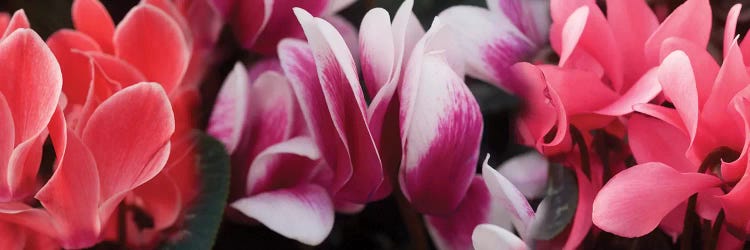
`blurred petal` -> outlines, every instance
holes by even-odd
[[[309,245],[318,245],[327,237],[333,227],[334,215],[333,203],[327,192],[319,186],[309,184],[285,189],[263,193],[236,201],[230,205],[246,215],[259,221],[272,230],[284,236]]]
[[[223,3],[218,5],[220,9],[226,9],[230,12],[235,12],[231,15],[230,25],[233,32],[243,47],[247,49],[251,48],[255,43],[257,38],[266,26],[271,16],[274,9],[274,2],[280,0],[235,0],[231,1],[221,0],[214,0],[215,3]]]
[[[549,162],[536,151],[532,151],[512,158],[504,162],[497,169],[500,174],[508,179],[528,199],[540,198],[545,193],[546,189]]]
[[[494,250],[498,249],[517,250],[524,250],[528,249],[527,245],[513,233],[503,228],[490,224],[482,224],[475,228],[472,235],[473,247],[477,250]]]
[[[626,90],[630,88],[629,84],[635,83],[641,75],[648,70],[649,65],[646,62],[644,51],[644,45],[646,41],[656,29],[659,23],[654,13],[645,1],[632,1],[606,0],[607,12],[607,20],[612,31],[617,44],[623,56],[624,84],[626,84],[622,89]]]
[[[296,24],[296,21],[294,8],[302,9],[308,12],[313,16],[320,17],[324,12],[328,6],[330,0],[305,1],[289,0],[274,0],[270,16],[265,24],[265,26],[260,32],[255,43],[252,47],[252,50],[265,55],[272,55],[276,52],[278,43],[285,38],[303,38],[303,28]],[[236,27],[240,29],[246,29],[246,27]]]
[[[710,175],[695,173],[680,173],[672,168],[661,163],[645,163],[627,169],[614,176],[602,189],[594,200],[593,211],[593,223],[603,230],[624,237],[637,237],[642,236],[652,231],[668,213],[695,193],[717,185],[721,183],[719,179]]]

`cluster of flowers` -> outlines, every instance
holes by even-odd
[[[458,8],[449,13],[463,20],[455,30],[462,33],[464,54],[479,55],[467,58],[468,74],[486,80],[522,98],[525,104],[516,121],[518,138],[554,162],[563,164],[576,172],[578,186],[578,205],[567,235],[564,248],[575,248],[589,232],[601,230],[625,237],[643,237],[658,227],[676,240],[692,245],[693,230],[706,220],[713,233],[705,239],[723,249],[740,249],[750,230],[750,205],[747,201],[749,177],[747,152],[750,148],[750,102],[748,98],[748,42],[739,43],[735,33],[741,5],[736,5],[729,11],[724,29],[723,51],[719,52],[720,64],[707,50],[711,31],[712,13],[708,0],[688,0],[667,16],[660,17],[643,1],[605,1],[607,13],[603,13],[595,1],[583,0],[573,1],[551,0],[550,7],[549,43],[560,59],[556,64],[513,63],[506,59],[511,55],[527,52],[534,41],[523,26],[499,28],[487,24],[500,22],[492,12],[468,7]],[[521,239],[503,228],[490,224],[478,226],[474,234],[475,247],[482,249],[493,249],[499,244],[515,249],[538,243],[526,234],[540,216],[514,214],[514,225]],[[518,211],[532,211],[526,199],[509,200]],[[515,20],[519,11],[505,13],[502,20]],[[511,194],[515,190],[511,185],[499,188]],[[630,156],[636,164],[628,164]]]
[[[206,57],[207,44],[219,33],[192,33],[187,28],[190,22],[205,22],[205,16],[213,9],[201,6],[209,2],[145,0],[129,11],[124,19],[116,26],[104,6],[96,0],[75,0],[72,7],[72,17],[75,29],[63,29],[52,34],[45,43],[30,27],[24,11],[19,9],[11,18],[6,14],[0,16],[0,30],[4,31],[0,41],[1,79],[0,118],[3,130],[0,153],[1,174],[0,199],[0,249],[17,249],[87,248],[103,241],[114,241],[134,247],[149,247],[168,238],[180,236],[179,225],[184,221],[186,208],[197,195],[198,177],[194,151],[194,111],[198,98],[197,85],[200,69],[210,59]],[[53,150],[54,163],[42,160],[46,146]]]
[[[521,249],[533,246],[577,248],[589,233],[601,230],[625,237],[641,237],[658,227],[677,240],[681,234],[692,235],[691,216],[711,222],[722,247],[740,247],[748,231],[747,167],[750,138],[750,118],[747,95],[746,46],[734,36],[740,5],[728,13],[721,66],[707,50],[711,29],[711,10],[708,0],[689,0],[668,15],[656,12],[644,1],[605,0],[606,16],[594,0],[560,0],[544,1],[490,0],[487,8],[456,6],[441,13],[426,33],[411,13],[412,1],[405,1],[392,20],[382,8],[368,11],[359,29],[358,43],[351,29],[329,17],[321,19],[298,7],[294,11],[307,41],[294,38],[281,39],[275,52],[248,69],[238,63],[221,90],[208,131],[223,141],[232,153],[234,168],[229,212],[234,220],[263,224],[283,235],[312,245],[322,242],[331,230],[334,212],[353,213],[361,210],[366,203],[392,195],[403,195],[411,207],[424,215],[426,225],[438,248]],[[538,152],[513,159],[496,170],[485,163],[480,177],[474,173],[483,124],[478,106],[463,81],[465,75],[484,80],[522,98],[525,104],[516,121],[518,139]],[[574,171],[579,193],[573,218],[564,232],[540,242],[537,231],[551,214],[536,214],[527,200],[543,198],[548,163],[542,156]],[[522,62],[536,55],[548,41],[560,60],[554,64]],[[260,51],[267,47],[256,31],[243,45]],[[551,202],[544,198],[536,211],[542,213]],[[259,29],[282,21],[263,20]],[[317,6],[317,10],[331,10],[335,7]],[[363,85],[356,72],[361,69]]]
[[[403,204],[423,215],[425,226],[439,249],[523,249],[536,247],[576,249],[586,237],[604,231],[625,237],[640,237],[659,227],[676,241],[687,242],[698,219],[709,223],[719,248],[739,248],[750,233],[749,171],[750,131],[750,42],[739,42],[735,33],[741,7],[737,5],[728,12],[719,64],[707,49],[712,21],[709,0],[688,0],[668,15],[656,14],[645,1],[606,0],[606,16],[594,0],[487,0],[487,7],[455,6],[441,13],[426,31],[412,12],[413,0],[406,0],[392,18],[383,8],[368,11],[358,30],[335,13],[354,2],[350,0],[142,0],[116,25],[103,5],[96,0],[75,0],[71,11],[74,28],[57,31],[44,42],[30,27],[23,10],[0,17],[0,124],[5,127],[0,147],[0,249],[87,248],[103,241],[115,241],[128,247],[153,248],[167,240],[186,237],[181,229],[200,190],[195,134],[199,84],[216,58],[214,47],[226,22],[243,48],[264,56],[250,65],[238,62],[222,84],[206,132],[220,140],[231,155],[232,167],[227,218],[243,223],[262,224],[282,235],[309,245],[321,244],[332,230],[336,213],[358,213],[369,203],[395,195]],[[515,122],[517,138],[536,151],[513,159],[496,169],[485,158],[481,176],[476,171],[484,127],[479,105],[464,81],[466,75],[483,80],[523,99],[524,105]],[[577,201],[570,220],[552,235],[542,232],[556,212],[567,208],[552,208],[556,198],[546,187],[550,162],[567,167],[576,178]],[[559,57],[555,64],[529,62],[548,42]],[[44,151],[53,150],[54,160],[46,161]],[[528,200],[541,200],[535,211]]]

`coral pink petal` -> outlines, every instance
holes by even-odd
[[[750,193],[750,179],[745,175],[732,189],[730,192],[725,195],[719,197],[726,216],[726,222],[732,227],[745,234],[748,234],[748,227],[750,220],[750,210],[749,208],[750,204],[747,203],[747,198]]]
[[[734,108],[741,118],[744,126],[744,141],[739,158],[731,162],[726,162],[722,161],[721,172],[723,178],[728,181],[736,181],[745,176],[747,172],[748,150],[750,150],[750,88],[746,88],[736,95],[732,101]]]
[[[47,44],[60,64],[63,80],[63,92],[67,98],[70,104],[84,105],[84,104],[92,76],[91,65],[88,57],[81,53],[87,51],[101,51],[100,46],[91,38],[85,34],[74,30],[63,29],[52,34],[47,40]]]
[[[708,0],[688,0],[672,12],[661,24],[646,42],[645,47],[645,52],[649,65],[657,65],[662,44],[664,40],[673,37],[678,37],[689,41],[702,48],[707,46],[710,35],[711,27],[712,23],[711,10]]]
[[[658,70],[658,78],[665,95],[675,106],[686,127],[692,143],[695,137],[698,124],[699,103],[694,72],[687,54],[681,51],[675,51],[665,58]],[[690,0],[694,2],[700,0]]]
[[[103,5],[97,0],[75,0],[71,11],[73,23],[77,30],[82,32],[88,35],[99,44],[104,52],[109,53],[114,53],[113,38],[115,31],[115,25],[109,13]]]
[[[643,74],[640,79],[621,96],[616,100],[605,107],[594,112],[599,114],[613,116],[619,116],[628,114],[634,111],[633,109],[633,105],[647,103],[657,96],[662,90],[657,77],[657,68],[653,68],[644,74]]]
[[[671,237],[673,242],[675,242],[683,231],[685,218],[687,207],[687,201],[681,203],[671,211],[664,217],[659,225],[659,229],[663,230],[665,233]]]
[[[170,175],[163,171],[147,182],[133,190],[132,194],[139,199],[143,210],[153,218],[154,229],[159,230],[163,230],[168,228],[176,222],[182,212],[182,198],[179,188]]]
[[[161,86],[155,83],[140,83],[119,91],[103,102],[93,113],[82,133],[83,142],[87,145],[96,161],[102,186],[101,192],[102,202],[115,202],[125,192],[129,191],[154,177],[163,168],[169,154],[169,141],[175,128],[173,111],[165,92]],[[119,114],[114,116],[110,114]]]
[[[598,77],[590,72],[573,69],[565,69],[550,65],[540,65],[539,67],[542,71],[549,85],[554,91],[561,101],[560,105],[564,108],[565,112],[557,115],[562,116],[564,115],[571,116],[591,113],[604,107],[617,100],[618,96],[612,89],[600,81]],[[585,89],[588,91],[576,91],[581,89]]]
[[[545,90],[547,90],[547,81],[543,73],[537,66],[527,63],[518,63],[512,67],[513,74],[515,78],[514,80],[525,86],[524,90],[517,94],[526,101],[526,111],[522,112],[518,120],[519,134],[524,144],[536,146],[542,139],[555,125],[557,121],[557,109],[550,103],[549,99],[544,97]]]
[[[572,13],[563,26],[559,66],[567,68],[573,67],[577,64],[576,59],[581,57],[577,54],[584,53],[590,56],[603,67],[604,72],[611,82],[614,89],[618,91],[623,88],[623,72],[622,67],[621,54],[610,48],[617,47],[617,43],[605,17],[598,8],[592,9],[584,5]]]
[[[400,171],[400,180],[402,190],[415,209],[424,213],[434,215],[445,215],[457,207],[470,185],[475,172],[483,123],[478,104],[461,77],[454,72],[442,54],[432,53],[422,57],[412,56],[406,71],[404,81],[400,87],[400,116],[402,147],[402,163]]]
[[[719,71],[719,66],[711,54],[703,47],[701,47],[693,42],[682,38],[674,37],[665,39],[663,42],[660,53],[660,57],[662,61],[673,52],[679,50],[685,53],[690,60],[690,64],[693,69],[700,69],[693,72],[695,75],[696,88],[698,92],[699,110],[703,110],[703,107],[711,95],[715,80]]]
[[[578,184],[578,203],[574,217],[570,227],[570,233],[563,249],[577,249],[581,244],[588,234],[592,226],[591,214],[592,212],[592,206],[595,192],[594,188],[588,178],[583,172],[581,168],[576,168],[576,176]]]
[[[0,31],[2,31],[4,32],[7,28],[10,21],[10,15],[6,12],[0,12]]]
[[[747,139],[736,135],[744,133],[743,126],[738,124],[735,116],[727,116],[726,113],[732,107],[731,103],[733,98],[747,86],[747,82],[750,82],[750,75],[748,75],[741,53],[736,43],[732,43],[727,53],[717,77],[709,98],[701,111],[701,118],[703,127],[699,132],[702,136],[715,138],[717,143],[708,147],[713,148],[724,146],[737,149],[743,146]],[[743,110],[738,109],[738,111],[743,112]],[[743,93],[749,93],[744,90]]]
[[[443,216],[437,216],[425,215],[425,222],[428,230],[437,248],[445,250],[454,249],[471,249],[472,245],[472,233],[477,226],[489,222],[492,202],[490,193],[481,176],[475,176],[472,181],[470,187],[458,207],[451,214]]]
[[[635,83],[641,75],[649,69],[649,64],[647,66],[644,51],[644,45],[646,41],[657,28],[659,23],[654,13],[645,1],[630,1],[606,0],[607,12],[607,19],[622,55],[627,55],[623,57],[624,83],[623,90],[629,89],[629,85]]]
[[[720,184],[720,180],[714,176],[696,173],[680,173],[671,167],[661,163],[651,163],[637,165],[627,169],[614,176],[602,189],[595,198],[593,205],[593,223],[603,230],[624,237],[637,237],[642,236],[654,230],[657,226],[668,213],[695,193]]]
[[[96,243],[102,228],[103,221],[99,218],[100,185],[96,162],[88,148],[72,130],[67,130],[67,143],[61,156],[62,158],[57,160],[55,172],[45,186],[35,196],[57,222],[59,234],[66,246],[75,248],[88,247]]]
[[[677,128],[657,119],[636,114],[634,114],[628,122],[628,142],[633,155],[638,163],[656,162],[660,162],[674,168],[680,172],[695,172],[699,167],[684,157],[690,143],[688,135],[684,133]]]
[[[30,24],[28,19],[23,9],[21,9],[16,11],[10,19],[5,29],[3,29],[4,33],[0,39],[2,39],[7,38],[10,34],[19,29],[26,29],[30,28]]]
[[[85,54],[94,62],[95,66],[99,67],[107,78],[112,81],[117,82],[119,86],[124,88],[140,82],[147,81],[146,77],[137,69],[126,61],[111,55],[98,52],[89,52]]]
[[[681,120],[680,115],[675,109],[653,104],[638,104],[633,106],[634,111],[659,119],[669,124],[678,129],[684,134],[688,136],[688,132],[683,121]]]
[[[326,190],[316,185],[308,184],[287,189],[283,189],[259,194],[248,198],[243,198],[229,205],[250,217],[259,221],[272,230],[286,237],[297,240],[308,245],[318,245],[326,238],[332,229],[334,220],[334,212],[333,203]]]
[[[707,220],[714,221],[717,217],[722,208],[721,200],[718,198],[724,194],[723,189],[716,187],[718,188],[712,188],[699,192],[697,197],[696,212],[700,217]]]
[[[115,55],[131,64],[145,75],[147,80],[160,83],[169,94],[181,81],[189,63],[191,49],[187,44],[185,36],[177,23],[164,12],[150,5],[140,5],[131,9],[115,30],[114,37]]]
[[[741,7],[742,9],[742,4],[737,3],[729,11],[727,15],[726,22],[724,27],[723,46],[723,53],[724,57],[726,57],[735,38],[737,36],[736,31],[737,22],[740,15]]]
[[[0,129],[6,131],[0,138],[0,165],[0,180],[8,180],[8,168],[10,167],[8,164],[12,153],[15,147],[14,138],[14,126],[12,114],[5,97],[0,94]],[[0,189],[0,200],[5,201],[9,201],[13,200],[13,191],[8,185],[3,185]]]
[[[25,29],[15,32],[0,42],[0,58],[4,59],[5,63],[0,64],[0,82],[6,83],[0,86],[0,91],[5,97],[12,113],[15,126],[15,144],[20,143],[38,135],[47,125],[57,105],[61,91],[62,79],[59,66],[53,54],[38,35],[30,30]],[[33,57],[35,60],[26,60]]]

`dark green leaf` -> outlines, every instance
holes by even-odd
[[[537,209],[536,217],[530,228],[530,234],[534,239],[541,240],[551,240],[564,230],[570,223],[575,215],[578,199],[578,187],[575,174],[573,171],[558,164],[550,164],[549,177],[547,192],[547,196],[542,201]]]
[[[230,161],[222,143],[207,135],[201,132],[196,132],[198,143],[198,153],[200,154],[198,162],[202,182],[200,195],[194,205],[188,213],[185,230],[187,232],[184,238],[179,241],[165,246],[164,249],[211,249],[214,244],[216,236],[223,217],[224,208],[226,204],[229,188]]]

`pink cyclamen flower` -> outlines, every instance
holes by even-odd
[[[24,184],[27,176],[35,177],[41,157],[42,143],[49,133],[58,156],[52,177],[39,189],[30,194],[41,203],[41,207],[33,207],[27,204],[21,192],[12,189],[10,198],[0,204],[0,219],[20,225],[55,239],[56,243],[66,248],[89,247],[101,240],[100,235],[102,229],[116,207],[129,191],[153,177],[162,169],[169,154],[169,141],[175,125],[170,104],[162,88],[158,84],[144,83],[131,86],[109,97],[98,96],[101,102],[91,113],[85,125],[78,132],[67,126],[62,112],[57,103],[61,92],[62,78],[59,67],[52,53],[38,36],[30,30],[18,29],[0,42],[0,56],[7,60],[28,63],[6,64],[4,75],[11,86],[18,84],[39,87],[31,88],[14,88],[23,92],[2,90],[6,117],[3,124],[10,127],[8,149],[13,150],[14,140],[22,144],[15,150],[24,150],[22,155],[8,153],[9,173],[23,174],[16,177],[8,176],[13,181],[7,186],[13,188],[16,183]],[[132,122],[147,109],[150,119]],[[34,97],[35,106],[28,106],[28,98]],[[34,61],[24,60],[20,58],[38,58]],[[27,112],[33,107],[34,112]]]
[[[323,17],[336,26],[351,26],[344,19],[334,14],[352,4],[354,0],[324,0],[312,1],[290,0],[252,0],[248,1],[234,0],[212,0],[224,18],[229,24],[236,38],[243,48],[266,55],[276,55],[278,43],[285,38],[305,38],[301,27],[291,24],[297,21],[292,8],[303,8],[314,16]]]
[[[728,235],[727,230],[741,237],[749,232],[746,199],[748,178],[747,169],[748,134],[750,130],[747,81],[749,76],[746,68],[744,46],[733,39],[740,5],[736,5],[728,14],[724,38],[724,61],[715,74],[705,77],[716,80],[702,83],[700,75],[709,73],[695,66],[716,64],[713,58],[697,57],[689,50],[672,52],[664,60],[658,70],[658,78],[664,90],[664,96],[673,103],[674,109],[648,104],[636,106],[636,110],[657,118],[638,117],[633,119],[629,128],[631,148],[640,165],[631,168],[613,178],[596,198],[593,217],[594,223],[603,229],[620,235],[633,237],[648,233],[658,225],[676,237],[682,230],[681,223],[688,197],[697,193],[696,212],[704,219],[715,220],[720,210],[724,211],[728,225],[722,229],[721,234]],[[627,212],[619,205],[635,199],[661,199],[656,203],[634,202],[627,206]],[[733,244],[742,244],[731,236],[726,238]],[[648,211],[633,216],[632,211]],[[706,94],[700,89],[710,89]],[[668,145],[668,152],[662,149]],[[618,213],[617,218],[609,217]],[[710,13],[710,9],[701,10]],[[632,190],[637,184],[638,190]]]
[[[127,230],[131,230],[128,242],[134,246],[145,246],[156,244],[165,237],[169,237],[168,233],[162,234],[161,230],[166,229],[179,222],[183,211],[197,194],[197,169],[194,163],[194,143],[191,132],[195,125],[194,111],[198,93],[193,79],[186,75],[187,68],[203,64],[195,61],[203,58],[199,55],[193,58],[190,51],[202,51],[206,48],[196,46],[198,40],[204,39],[199,30],[192,34],[184,16],[173,2],[152,0],[143,2],[130,10],[124,19],[116,26],[102,4],[94,0],[78,0],[73,3],[72,14],[76,30],[63,29],[51,35],[47,42],[61,65],[63,76],[63,90],[68,104],[64,108],[66,120],[71,128],[80,132],[88,119],[91,112],[102,100],[95,95],[93,99],[89,92],[115,92],[139,82],[146,81],[158,82],[168,93],[176,121],[172,152],[177,152],[171,156],[165,171],[156,176],[153,181],[141,186],[128,196],[126,202],[150,215],[153,219],[154,228],[139,231],[133,220],[128,220]],[[107,238],[117,237],[118,223],[108,223]],[[190,9],[183,6],[188,14]],[[200,1],[192,3],[200,6]],[[133,211],[127,211],[131,216]]]

